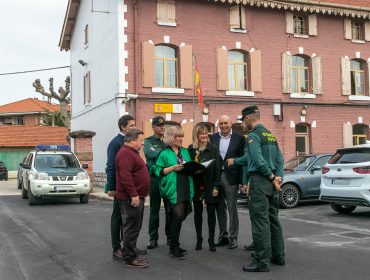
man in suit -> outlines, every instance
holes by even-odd
[[[245,138],[241,134],[232,131],[232,122],[229,116],[223,115],[219,118],[219,126],[220,132],[213,135],[211,142],[219,148],[221,167],[221,181],[222,185],[221,190],[226,200],[219,204],[217,211],[217,215],[220,229],[220,233],[217,246],[221,246],[228,245],[229,250],[237,247],[237,241],[239,228],[239,224],[237,208],[237,197],[239,186],[242,182],[242,170],[240,166],[232,165],[234,166],[228,166],[227,159],[242,156],[245,142]],[[226,204],[229,215],[229,235],[227,231],[227,223]]]

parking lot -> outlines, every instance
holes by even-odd
[[[27,202],[21,198],[14,179],[7,182],[0,182],[0,279],[105,279],[281,279],[287,280],[292,279],[347,279],[366,280],[370,279],[370,208],[358,208],[350,215],[341,215],[336,213],[326,204],[315,201],[306,202],[296,208],[281,211],[280,216],[284,231],[286,250],[286,265],[282,267],[271,265],[269,273],[242,273],[242,265],[251,262],[250,253],[242,249],[243,245],[251,242],[251,236],[248,209],[241,205],[239,209],[240,230],[237,249],[217,248],[217,252],[211,253],[205,241],[202,251],[194,251],[195,243],[195,233],[192,214],[185,221],[181,235],[182,246],[189,251],[187,259],[183,261],[177,261],[170,258],[161,226],[160,233],[159,248],[149,251],[148,257],[150,265],[149,269],[128,269],[119,262],[112,260],[111,255],[109,226],[111,210],[111,202],[91,199],[87,205],[80,204],[78,199],[58,200],[49,200],[39,206],[29,206]],[[143,226],[137,247],[144,248],[147,241],[148,208],[146,207]],[[204,219],[203,238],[207,239],[207,227]]]

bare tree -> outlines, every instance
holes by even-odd
[[[57,94],[54,90],[54,79],[52,78],[49,79],[49,92],[46,92],[44,88],[41,83],[40,79],[36,79],[33,85],[36,91],[49,98],[50,99],[55,98],[53,99],[59,100],[58,101],[60,105],[60,115],[65,127],[69,129],[70,131],[70,115],[67,109],[68,104],[70,104],[70,100],[69,96],[70,92],[70,78],[71,77],[67,76],[65,82],[65,88],[61,87],[59,89]]]

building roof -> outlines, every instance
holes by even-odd
[[[326,15],[342,16],[345,17],[370,19],[370,0],[213,0],[214,2],[243,4],[245,5],[266,8],[279,9],[295,11],[302,11],[310,13],[320,13]],[[70,44],[80,4],[80,0],[69,0],[65,16],[63,27],[60,38],[59,45],[60,49],[67,51],[70,49]]]
[[[0,115],[6,114],[33,113],[41,113],[46,111],[53,112],[58,112],[60,109],[60,105],[56,104],[51,104],[45,101],[40,100],[31,98],[26,99],[11,103],[0,106]]]
[[[12,125],[7,126],[1,126],[0,133],[0,147],[33,147],[39,144],[50,144],[54,145],[61,144],[68,144],[67,138],[68,134],[68,129],[64,127],[40,126],[32,126]]]

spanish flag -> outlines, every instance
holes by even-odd
[[[204,107],[201,88],[199,74],[199,72],[196,64],[195,77],[195,89],[197,96],[198,100],[198,104],[201,110],[203,111]]]

